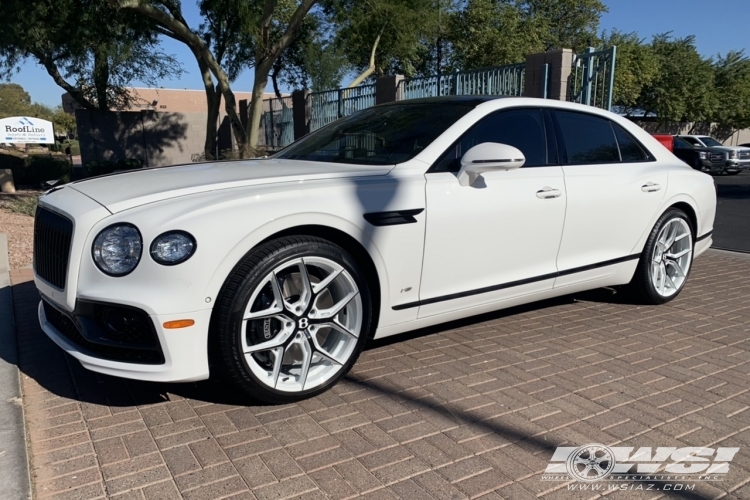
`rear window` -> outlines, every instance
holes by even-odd
[[[555,112],[567,153],[567,164],[592,164],[620,162],[620,155],[616,138],[609,120],[596,116],[581,113],[562,111]]]
[[[630,134],[619,125],[613,122],[611,122],[617,140],[620,151],[621,159],[624,162],[637,162],[646,161],[650,159],[649,155]]]

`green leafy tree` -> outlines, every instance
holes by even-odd
[[[721,103],[715,106],[712,120],[717,126],[715,133],[723,138],[727,138],[734,132],[741,129],[750,128],[750,61],[742,51],[731,51],[724,57],[719,56],[714,64],[714,82],[715,97]]]
[[[0,118],[16,116],[23,116],[29,113],[31,106],[31,96],[25,91],[21,85],[10,83],[0,84]]]
[[[519,10],[523,19],[528,22],[529,27],[534,31],[537,39],[541,42],[543,51],[554,49],[569,48],[576,52],[581,52],[587,47],[596,45],[600,16],[608,10],[601,0],[504,0]]]
[[[129,13],[121,13],[104,0],[4,0],[0,5],[0,76],[11,77],[23,62],[30,59],[44,67],[53,80],[85,108],[107,111],[111,109],[127,109],[137,98],[125,87],[135,80],[155,86],[160,79],[181,74],[181,67],[173,57],[160,50],[157,35],[149,24]]]
[[[714,70],[711,59],[705,59],[698,53],[693,35],[683,38],[675,38],[667,33],[654,36],[650,46],[659,69],[652,81],[644,85],[635,107],[641,110],[644,115],[655,115],[661,124],[684,122],[698,123],[710,121],[716,106],[716,95],[714,91]],[[621,65],[616,71],[620,71]]]
[[[450,66],[455,70],[463,70],[522,62],[526,55],[533,52],[541,51],[542,44],[537,32],[531,28],[529,21],[516,6],[493,0],[469,0],[463,9],[453,13],[451,17],[448,38],[450,45]]]
[[[242,156],[256,155],[264,93],[274,64],[284,51],[295,41],[303,21],[317,0],[216,0],[200,3],[202,14],[209,19],[203,30],[191,28],[182,16],[180,0],[116,0],[120,8],[133,11],[149,19],[157,25],[161,33],[187,45],[194,55],[201,71],[207,97],[222,95]],[[230,86],[233,69],[248,66],[254,68],[254,79],[247,127],[245,128],[237,112],[237,105]],[[220,45],[224,41],[227,45],[226,52],[227,60],[223,61],[216,56],[221,54]],[[233,67],[232,53],[246,58],[242,62],[235,58]],[[213,100],[209,99],[209,107],[213,106]],[[212,153],[206,148],[206,157]]]
[[[67,136],[77,136],[77,129],[75,117],[73,114],[65,112],[61,106],[58,106],[53,109],[50,119],[49,119],[54,125],[56,133]]]
[[[438,31],[440,12],[436,0],[331,0],[326,4],[331,20],[331,24],[336,27],[335,45],[341,50],[352,67],[358,74],[348,86],[353,87],[373,76],[389,74],[401,74],[412,76],[420,71],[427,59]]]
[[[453,69],[469,69],[522,62],[527,54],[568,47],[581,53],[586,47],[596,44],[598,39],[596,35],[601,14],[607,10],[600,0],[469,0],[452,13],[448,37]]]
[[[615,76],[613,92],[613,106],[629,116],[639,112],[640,97],[646,87],[652,84],[659,74],[660,68],[658,59],[650,44],[648,44],[635,33],[624,33],[614,30],[609,33],[603,33],[601,46],[606,47],[617,46]]]

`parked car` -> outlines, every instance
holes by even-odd
[[[196,381],[220,371],[249,395],[267,402],[289,402],[320,393],[340,380],[354,364],[366,341],[538,300],[606,286],[627,285],[643,303],[662,304],[675,298],[686,284],[693,260],[710,247],[717,198],[712,178],[692,170],[631,121],[607,111],[567,102],[526,98],[446,97],[395,102],[365,109],[315,131],[268,159],[229,161],[129,171],[68,184],[41,196],[35,224],[34,273],[42,297],[38,316],[44,332],[91,371],[151,381]]]
[[[672,152],[674,151],[674,136],[666,134],[653,134],[652,136],[669,151]]]
[[[708,136],[688,135],[675,135],[674,154],[696,169],[716,174],[736,175],[746,168],[750,168],[750,148],[738,146],[726,146],[715,139]]]

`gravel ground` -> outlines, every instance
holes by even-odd
[[[27,267],[32,264],[33,242],[33,217],[12,212],[8,207],[8,201],[11,195],[2,195],[0,198],[0,233],[8,234],[9,256],[10,265],[11,269],[17,269]],[[40,194],[35,192],[24,192],[18,194]]]

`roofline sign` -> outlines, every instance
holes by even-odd
[[[0,119],[0,143],[25,143],[48,144],[55,144],[53,124],[49,121],[33,117],[10,117],[8,118]]]

